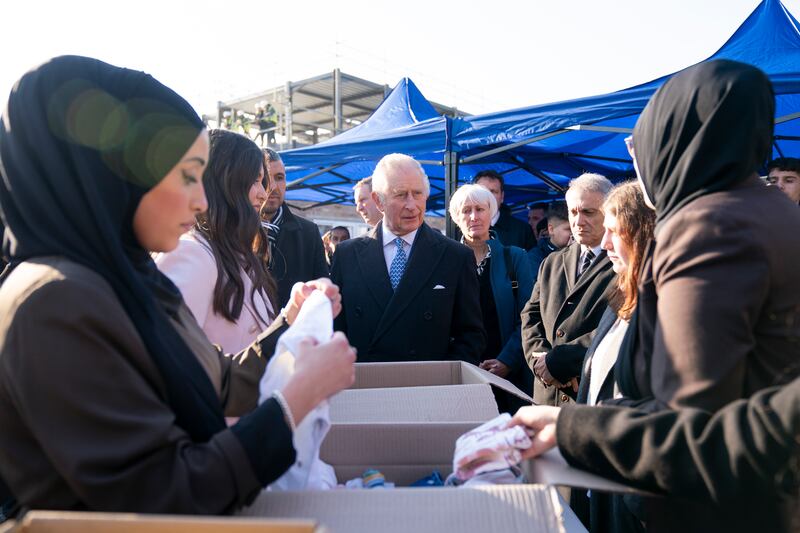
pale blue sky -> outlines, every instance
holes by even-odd
[[[118,65],[145,70],[185,96],[199,112],[215,112],[216,101],[244,95],[341,67],[346,72],[393,86],[404,74],[412,78],[428,98],[477,114],[607,92],[640,83],[688,66],[714,53],[758,4],[758,0],[638,0],[420,1],[386,2],[328,1],[172,0],[127,2],[78,0],[70,1],[15,0],[4,2],[0,38],[0,102],[4,103],[11,85],[26,69],[56,54],[87,54]],[[795,16],[800,15],[800,0],[786,0],[784,4]]]

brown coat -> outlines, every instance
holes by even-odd
[[[765,187],[758,178],[753,177],[728,190],[702,196],[674,214],[657,231],[652,257],[644,265],[639,298],[639,344],[633,364],[636,384],[642,397],[653,396],[657,402],[674,408],[690,406],[714,412],[733,400],[749,396],[763,388],[788,382],[800,371],[800,210],[775,188]]]
[[[230,512],[252,498],[262,487],[240,439],[228,428],[205,443],[196,443],[174,422],[161,376],[130,319],[106,281],[93,271],[62,258],[50,257],[19,265],[0,289],[0,475],[24,507],[37,508],[208,514]],[[227,415],[240,415],[256,407],[258,382],[266,362],[260,352],[271,354],[282,321],[278,321],[250,349],[231,357],[223,356],[207,340],[184,305],[174,326],[197,356],[219,394]],[[291,460],[276,459],[276,470],[286,469],[293,459],[291,434],[280,416],[268,415],[275,442],[276,448],[287,449]]]

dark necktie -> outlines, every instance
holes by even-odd
[[[580,276],[587,271],[590,266],[592,262],[595,257],[595,255],[591,249],[587,249],[584,255],[579,273],[579,277]]]

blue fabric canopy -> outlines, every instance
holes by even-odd
[[[666,76],[647,83],[609,94],[465,118],[454,124],[452,130],[452,147],[463,161],[474,162],[481,154],[504,147],[519,145],[509,151],[511,158],[540,171],[563,186],[568,179],[586,171],[600,172],[614,180],[633,175],[632,165],[623,141],[630,132],[651,96],[671,76]],[[720,49],[708,59],[729,59],[751,64],[761,68],[772,80],[776,95],[776,141],[774,145],[774,156],[797,154],[800,147],[800,60],[800,33],[797,21],[778,0],[764,0]],[[507,187],[507,197],[511,202],[535,200],[528,191],[515,190],[516,181],[510,179],[512,187]],[[495,158],[503,152],[491,155]]]
[[[282,152],[290,180],[288,198],[326,203],[352,203],[352,185],[357,180],[370,175],[380,157],[392,152],[403,152],[421,161],[431,180],[432,192],[427,208],[440,211],[444,207],[445,171],[444,159],[448,152],[459,161],[457,182],[465,182],[481,169],[490,168],[503,173],[506,181],[506,203],[521,206],[528,202],[560,198],[568,180],[584,172],[600,172],[615,181],[632,176],[633,170],[623,140],[630,132],[651,96],[670,76],[666,76],[640,85],[608,94],[464,118],[440,117],[409,78],[403,79],[370,118],[360,125],[318,145]],[[773,83],[776,95],[776,120],[774,157],[800,154],[800,32],[797,21],[778,0],[764,0],[719,50],[708,59],[730,59],[755,65],[767,73]]]
[[[411,155],[418,160],[441,161],[446,148],[450,119],[439,115],[410,79],[404,77],[367,120],[327,141],[311,146],[281,152],[289,178],[287,198],[328,203],[352,202],[352,187],[355,181],[371,175],[377,162],[388,153],[401,152]],[[434,164],[425,169],[430,173],[432,184],[432,194],[442,194],[443,182],[435,177],[443,178],[439,165]]]

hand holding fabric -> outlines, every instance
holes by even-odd
[[[550,406],[527,406],[519,409],[509,423],[509,427],[520,426],[525,427],[529,434],[532,434],[531,441],[531,446],[522,453],[522,459],[533,458],[556,446],[556,424],[561,408]]]

